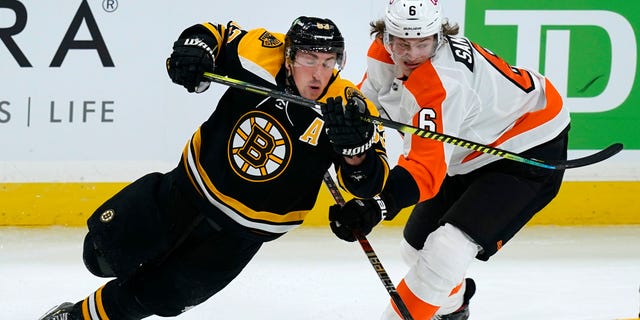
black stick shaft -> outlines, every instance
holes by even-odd
[[[354,229],[354,235],[358,241],[372,266],[385,287],[395,305],[404,319],[405,320],[413,320],[413,319],[408,309],[402,300],[380,260],[365,235]],[[323,178],[326,185],[333,197],[336,203],[341,206],[345,205],[345,201],[329,172],[326,172]]]

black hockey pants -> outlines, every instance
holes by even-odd
[[[112,319],[139,319],[153,314],[163,316],[175,316],[192,306],[200,304],[229,284],[241,271],[261,247],[262,242],[242,238],[217,226],[214,222],[204,218],[176,186],[171,174],[152,173],[141,178],[126,187],[98,208],[88,221],[89,231],[85,239],[84,260],[88,269],[97,276],[116,277],[103,288],[100,301],[94,303],[101,304]]]

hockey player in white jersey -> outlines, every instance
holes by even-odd
[[[375,199],[354,199],[343,207],[335,206],[330,209],[331,230],[342,239],[354,242],[353,229],[358,229],[366,234],[382,219],[390,220],[403,208],[416,204],[405,227],[402,251],[411,268],[396,288],[414,319],[446,319],[463,320],[469,318],[469,300],[475,291],[473,279],[465,279],[466,270],[474,259],[486,261],[513,237],[530,219],[556,196],[563,178],[563,170],[550,170],[536,167],[413,135],[403,135],[403,151],[382,193]],[[457,36],[458,26],[443,19],[438,0],[391,0],[382,19],[371,23],[371,34],[375,38],[368,51],[367,72],[361,85],[361,91],[376,104],[382,116],[402,123],[522,154],[532,159],[566,160],[570,117],[561,97],[548,79],[533,70],[511,66],[494,53],[464,37]],[[391,303],[383,315],[382,319],[400,319],[399,312]]]

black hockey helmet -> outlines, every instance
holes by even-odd
[[[345,50],[344,39],[335,23],[329,19],[313,17],[301,16],[294,20],[286,35],[285,42],[285,55],[287,60],[293,61],[298,50],[330,53],[335,52],[337,56],[336,64],[338,69],[342,69],[345,61]]]

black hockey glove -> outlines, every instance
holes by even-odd
[[[369,234],[372,230],[380,221],[386,217],[387,213],[387,207],[384,201],[379,195],[371,199],[353,199],[347,202],[344,206],[334,205],[329,208],[329,213],[330,227],[332,231],[337,237],[346,241],[352,242],[356,240],[354,231],[358,231],[365,235]]]
[[[215,56],[214,49],[207,45],[204,40],[194,37],[193,38],[179,39],[173,44],[173,52],[166,62],[166,67],[169,75],[173,82],[183,86],[190,92],[195,92],[200,93],[206,90],[211,83],[202,78],[203,72],[213,72],[215,67]]]
[[[350,98],[346,106],[342,107],[342,97],[339,96],[334,98],[328,98],[326,103],[321,105],[321,109],[325,123],[325,130],[336,152],[344,156],[352,157],[363,153],[373,146],[375,128],[373,124],[361,119],[361,116],[368,114],[367,106],[364,100],[357,96]]]

